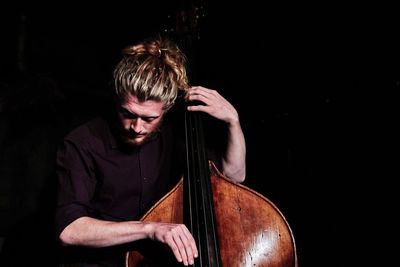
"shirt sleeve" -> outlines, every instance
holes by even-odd
[[[58,185],[57,205],[55,218],[56,232],[57,238],[65,227],[80,217],[90,215],[92,210],[91,205],[91,200],[95,190],[96,182],[93,173],[93,164],[88,151],[84,145],[75,143],[66,139],[57,151],[56,166]]]

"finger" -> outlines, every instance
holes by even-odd
[[[182,233],[175,233],[177,234],[173,234],[173,236],[172,236],[178,250],[182,260],[185,266],[186,265],[187,267],[189,259],[185,245],[181,237],[184,234]],[[193,262],[193,258],[191,258],[192,260]],[[177,232],[179,231],[178,229]]]
[[[193,254],[193,255],[196,259],[198,256],[198,252],[195,239],[194,238],[190,232],[185,226],[183,229],[183,231],[187,239],[189,244],[191,247]]]
[[[211,115],[211,108],[210,110],[209,106],[201,105],[195,105],[193,106],[189,106],[186,108],[190,111],[198,111],[207,113]]]
[[[192,94],[194,95],[189,95],[189,101],[200,101],[207,105],[211,104],[211,103],[210,99],[202,95],[198,94]]]
[[[185,231],[186,227],[184,225],[179,229],[181,229],[181,233],[180,233],[179,237],[184,246],[187,258],[187,261],[191,266],[194,262],[194,255],[196,248],[194,240],[190,234],[188,236],[187,233]],[[193,246],[194,244],[194,248],[193,250]]]
[[[170,234],[166,236],[164,240],[165,240],[165,242],[171,249],[178,262],[182,262],[182,260],[183,260],[179,249],[175,242],[172,234]]]
[[[197,95],[195,94],[202,95],[207,98],[210,98],[215,97],[219,95],[217,91],[212,89],[209,89],[199,86],[195,87],[192,87],[190,91],[189,89],[189,94],[192,95]]]

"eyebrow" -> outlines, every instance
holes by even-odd
[[[146,116],[141,116],[137,114],[130,111],[123,107],[120,107],[120,110],[125,113],[127,113],[132,116],[144,119],[155,119],[160,117],[162,115]]]

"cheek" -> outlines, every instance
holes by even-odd
[[[158,128],[160,124],[160,121],[159,120],[156,122],[145,125],[144,124],[144,128],[145,128],[147,132],[152,132]]]
[[[147,124],[149,125],[144,125],[144,129],[145,128],[147,132],[151,132],[157,128],[157,124]]]
[[[129,129],[131,125],[131,121],[128,119],[126,119],[120,116],[120,121],[121,125],[125,130],[129,130]]]

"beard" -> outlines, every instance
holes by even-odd
[[[138,134],[131,131],[125,130],[122,126],[118,127],[119,129],[119,138],[121,142],[126,148],[130,148],[132,149],[137,148],[153,140],[158,136],[162,122],[162,120],[160,120],[153,131],[143,134]]]
[[[129,132],[123,132],[120,137],[123,144],[127,146],[132,148],[139,147],[145,144],[154,139],[158,135],[159,131],[158,127],[157,129],[149,133],[143,134],[133,134]]]

